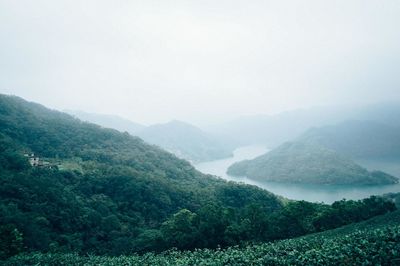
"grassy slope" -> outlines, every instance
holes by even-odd
[[[206,249],[187,252],[170,251],[157,255],[150,253],[140,256],[135,255],[129,256],[111,257],[89,256],[82,257],[75,254],[40,254],[36,253],[16,256],[6,261],[4,265],[400,265],[400,211],[391,213],[373,218],[367,221],[342,227],[337,229],[298,238],[256,245],[251,245],[243,248],[234,247],[223,250],[210,250]]]

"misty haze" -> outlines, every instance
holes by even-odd
[[[16,1],[0,0],[0,234],[0,262],[5,265],[367,265],[398,265],[400,261],[400,130],[400,42],[400,3],[396,1],[250,1],[113,1]]]

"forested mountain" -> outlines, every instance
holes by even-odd
[[[328,125],[340,123],[346,120],[374,121],[374,122],[393,127],[400,128],[400,104],[396,103],[386,103],[382,104],[374,104],[362,106],[342,106],[318,107],[288,111],[272,115],[258,115],[242,117],[229,122],[214,125],[207,128],[207,131],[230,138],[240,145],[263,144],[270,148],[276,147],[284,142],[293,140],[306,131],[311,127],[320,127]]]
[[[73,252],[115,255],[149,251],[160,251],[174,247],[184,249],[224,247],[249,242],[268,241],[297,236],[333,228],[395,210],[394,204],[383,199],[374,197],[360,201],[343,201],[328,205],[284,200],[257,187],[229,182],[199,173],[187,162],[177,158],[173,155],[130,135],[81,121],[67,114],[50,110],[40,105],[12,96],[0,95],[0,260],[22,252]]]
[[[390,184],[398,182],[397,178],[379,171],[370,172],[358,165],[350,159],[340,155],[334,151],[317,144],[307,143],[298,141],[287,142],[269,152],[254,159],[236,163],[229,167],[228,174],[236,176],[245,176],[251,179],[270,181],[294,183],[319,184],[326,184],[349,185],[349,184],[362,185]]]
[[[233,145],[225,140],[206,133],[194,126],[180,121],[175,120],[164,124],[160,124],[149,126],[136,134],[148,142],[159,146],[173,153],[179,157],[195,162],[208,161],[224,158],[232,156]]]
[[[121,132],[127,132],[133,135],[140,130],[142,130],[145,126],[138,123],[133,122],[127,119],[120,117],[116,115],[109,115],[103,114],[89,113],[81,111],[66,110],[65,112],[83,121],[94,123],[99,125],[103,127],[116,129]]]
[[[372,121],[366,121],[350,120],[338,124],[315,128],[310,129],[301,136],[298,139],[304,142],[315,143],[336,151],[339,153],[355,159],[377,159],[381,160],[385,159],[400,158],[400,127]]]
[[[229,210],[229,215],[239,215],[248,204],[258,204],[264,211],[272,211],[281,208],[282,202],[271,193],[253,186],[239,185],[201,174],[188,163],[163,150],[145,143],[139,138],[110,129],[83,122],[64,113],[50,110],[38,104],[27,102],[19,97],[0,95],[0,229],[2,237],[10,237],[15,240],[20,232],[23,237],[23,245],[29,250],[71,250],[113,254],[131,251],[156,250],[172,245],[162,241],[161,226],[171,215],[184,209],[190,213],[201,212],[204,220],[208,209]],[[24,154],[34,154],[45,164],[31,167]],[[200,238],[198,245],[213,246],[206,238]],[[231,237],[236,238],[233,231]]]

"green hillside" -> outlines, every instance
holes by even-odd
[[[226,247],[253,242],[263,242],[294,237],[330,229],[347,224],[360,221],[395,210],[395,204],[382,198],[373,197],[359,201],[342,201],[329,205],[285,200],[257,187],[229,182],[199,173],[187,162],[177,158],[173,155],[128,134],[82,122],[66,114],[50,110],[40,105],[27,102],[17,97],[0,95],[0,260],[24,252],[78,253],[83,254],[114,255],[163,251],[174,247],[180,250]]]
[[[139,138],[110,129],[105,129],[93,124],[85,123],[66,114],[48,109],[38,104],[28,102],[20,98],[12,96],[0,95],[0,230],[5,238],[7,234],[14,240],[20,232],[23,236],[23,245],[28,250],[58,250],[118,254],[134,251],[163,249],[169,245],[161,241],[160,225],[173,214],[183,209],[196,212],[212,204],[233,210],[232,215],[250,204],[258,204],[266,211],[273,211],[281,208],[282,203],[275,195],[253,186],[239,185],[201,174],[188,163],[163,150],[145,143]],[[44,165],[31,167],[24,154],[34,153]],[[205,240],[202,245],[213,246]]]
[[[303,237],[263,244],[253,245],[242,247],[233,247],[223,250],[219,249],[215,250],[204,249],[193,251],[180,252],[175,250],[160,254],[149,253],[141,256],[136,255],[115,257],[81,256],[77,254],[25,254],[14,257],[5,262],[5,265],[89,265],[200,265],[304,265],[330,265],[334,266],[345,265],[400,265],[400,211],[376,217],[365,222],[357,223],[337,229],[311,235]]]
[[[236,163],[229,167],[228,174],[235,176],[245,176],[249,178],[264,181],[316,184],[333,184],[348,185],[352,184],[363,185],[390,184],[398,182],[398,179],[385,173],[377,171],[370,172],[358,165],[350,159],[340,155],[334,151],[317,144],[305,143],[298,141],[285,143],[269,152],[254,159]]]

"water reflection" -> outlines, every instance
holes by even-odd
[[[227,168],[235,162],[247,159],[252,159],[269,151],[264,146],[245,146],[234,151],[234,157],[197,164],[194,166],[200,171],[204,173],[219,176],[225,179],[259,186],[272,192],[290,199],[301,200],[305,200],[313,202],[320,202],[331,203],[337,200],[346,199],[360,199],[368,197],[371,195],[379,195],[391,192],[400,192],[400,184],[377,186],[343,186],[321,185],[309,185],[287,184],[272,182],[260,182],[249,179],[245,177],[233,177],[226,174]],[[400,171],[400,161],[395,161],[387,162],[359,161],[359,163],[371,170],[379,169],[399,177]]]

